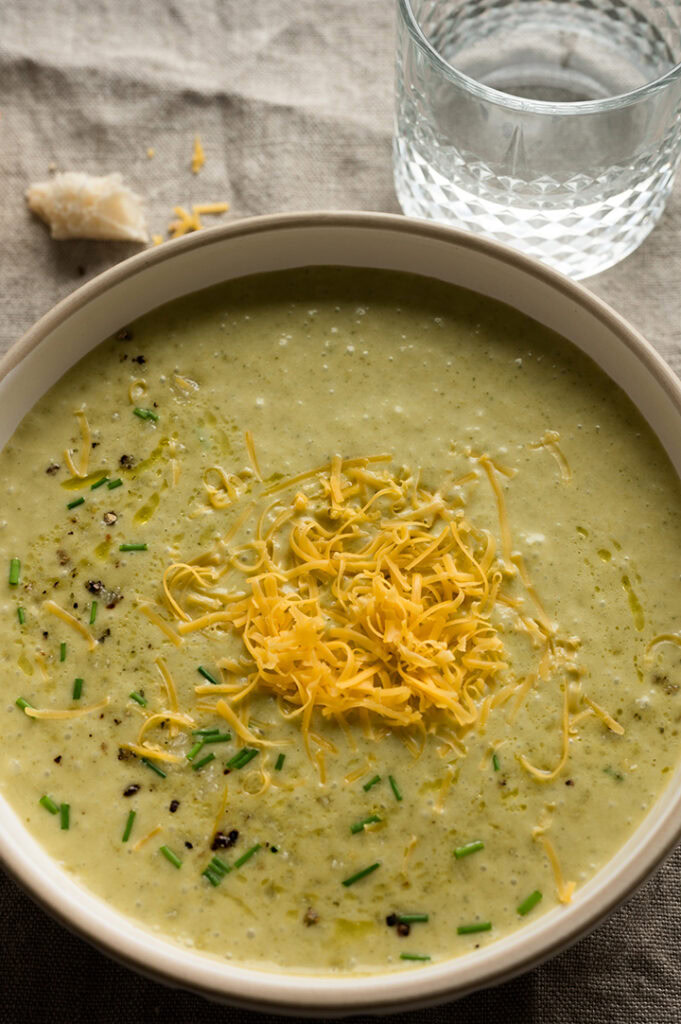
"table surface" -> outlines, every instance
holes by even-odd
[[[89,278],[139,249],[125,244],[79,241],[54,243],[26,211],[23,196],[28,183],[48,177],[51,167],[101,173],[120,170],[128,183],[145,197],[152,232],[165,233],[174,205],[229,200],[232,218],[287,210],[356,209],[398,212],[391,176],[393,3],[388,0],[171,0],[59,0],[17,0],[3,6],[0,54],[0,290],[4,297],[0,331],[1,353],[53,304]],[[446,1007],[400,1015],[403,1022],[544,1022],[548,1024],[661,1024],[681,1020],[681,973],[677,968],[681,936],[681,851],[676,851],[655,877],[604,925],[563,955],[521,978]],[[267,1017],[210,1004],[191,994],[170,991],[113,963],[56,925],[7,879],[0,875],[0,915],[4,932],[0,952],[0,1021],[44,1021],[50,1024],[146,1020],[259,1022]],[[677,188],[657,229],[633,256],[587,284],[643,332],[677,372],[681,369],[681,189]],[[196,177],[189,171],[194,133],[199,132],[207,155],[204,169]]]

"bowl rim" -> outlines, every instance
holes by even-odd
[[[100,933],[96,926],[96,902],[104,902],[82,886],[93,907],[85,909],[73,898],[68,904],[53,882],[44,880],[0,835],[0,864],[34,901],[69,930],[124,965],[155,980],[244,1008],[302,1015],[344,1016],[369,1011],[407,1010],[459,998],[485,986],[503,983],[548,959],[587,934],[648,879],[681,838],[681,818],[676,823],[670,806],[649,837],[638,842],[645,854],[631,857],[586,900],[563,926],[555,928],[550,942],[538,945],[538,928],[527,926],[482,950],[407,971],[341,976],[276,972],[263,968],[244,968],[202,954],[190,953],[117,912],[131,926],[125,934],[108,923]],[[0,362],[0,382],[56,328],[111,288],[155,265],[160,265],[190,251],[250,235],[294,229],[350,229],[392,231],[442,242],[475,251],[561,293],[606,327],[618,341],[632,351],[669,398],[681,422],[681,383],[645,338],[607,304],[578,283],[507,246],[453,228],[392,214],[346,211],[315,211],[258,216],[215,227],[137,254],[108,269],[60,301],[14,344]],[[502,943],[509,944],[503,964],[495,953]],[[142,960],[136,929],[148,943]],[[457,977],[456,964],[466,964],[466,976]],[[237,278],[239,273],[227,273],[225,279]],[[187,957],[180,971],[180,953]]]

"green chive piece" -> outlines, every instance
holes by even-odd
[[[77,700],[81,698],[84,681],[81,677],[74,679],[73,692],[73,699]]]
[[[133,825],[136,815],[136,811],[131,810],[128,815],[122,837],[122,842],[127,842],[129,839],[132,831]]]
[[[389,782],[394,795],[397,801],[402,801],[403,797],[401,792],[393,776],[389,774]]]
[[[216,887],[222,882],[222,878],[212,871],[210,867],[207,867],[202,873],[202,877],[205,877],[209,881],[212,886]]]
[[[134,415],[144,420],[150,420],[157,422],[159,418],[158,414],[150,409],[135,407],[133,410]]]
[[[64,662],[66,659],[67,649],[67,645],[65,641],[60,644],[60,662]]]
[[[380,866],[380,862],[376,862],[371,865],[363,869],[341,882],[344,887],[348,887],[372,873]]]
[[[364,791],[369,791],[370,789],[381,781],[381,777],[378,775],[376,775],[366,783],[363,787]]]
[[[499,759],[496,753],[494,753],[492,757],[492,763],[494,772],[495,771],[499,771],[500,768],[500,764]]]
[[[216,875],[224,876],[232,870],[230,865],[229,865],[216,856],[215,856],[210,863],[209,867]]]
[[[148,550],[148,545],[145,543],[126,543],[119,546],[119,551],[123,552],[146,551]]]
[[[98,480],[90,486],[90,490],[95,490],[102,486],[109,481],[105,474]]]
[[[454,850],[454,856],[458,859],[460,859],[474,853],[484,849],[484,841],[479,840],[469,842],[459,847]]]
[[[67,802],[60,805],[60,826],[61,830],[69,830],[70,826],[70,806]]]
[[[517,912],[519,915],[524,916],[530,912],[543,898],[542,894],[539,890],[535,890],[524,900],[521,903],[517,908]]]
[[[17,615],[20,626],[21,625],[25,624],[25,609],[19,605],[17,608]]]
[[[219,733],[219,728],[201,728],[203,729],[193,730],[191,735],[207,736],[214,735]]]
[[[238,770],[242,768],[259,753],[257,749],[245,747],[227,762],[226,767],[229,769]]]
[[[457,929],[457,935],[464,935],[473,934],[481,932],[490,931],[492,927],[491,922],[479,922],[481,923],[476,923],[464,925],[460,925]]]
[[[121,478],[118,478],[107,482],[107,489],[114,489],[119,487],[123,485],[123,482]]]
[[[35,707],[29,702],[22,697],[18,697],[15,702],[18,707],[25,711],[27,708],[31,708]]]
[[[350,830],[353,835],[363,831],[366,825],[376,823],[380,823],[382,819],[377,814],[372,814],[372,815],[362,820],[351,825]]]
[[[280,753],[277,758],[275,765],[275,771],[281,771],[283,767],[285,760],[285,753]]]
[[[427,923],[429,920],[429,914],[425,913],[413,913],[411,914],[407,914],[399,915],[398,918],[399,923],[405,924],[420,923]]]
[[[220,681],[203,666],[198,666],[197,671],[209,682],[214,685],[220,685]]]
[[[403,953],[399,955],[401,960],[412,961],[428,961],[432,958],[428,955],[417,954],[411,953]]]
[[[56,815],[59,811],[59,805],[52,799],[47,795],[43,795],[39,800],[39,804],[45,808],[50,814]]]
[[[66,507],[70,510],[81,505],[85,503],[85,498],[81,496],[68,503]]]
[[[9,586],[17,586],[19,582],[21,566],[21,561],[17,558],[12,558],[10,561],[9,576]]]
[[[159,848],[159,851],[175,868],[180,869],[182,865],[181,859],[167,846],[164,845]]]
[[[91,606],[89,620],[89,625],[94,625],[97,615],[98,602],[94,599],[91,603]]]
[[[129,698],[131,699],[141,706],[146,707],[148,703],[145,697],[140,694],[136,691],[134,691],[129,694]]]
[[[166,778],[167,774],[159,767],[146,757],[143,757],[139,760],[162,778]]]
[[[215,754],[211,752],[200,760],[192,765],[192,769],[195,771],[201,770],[204,766],[210,762],[215,759]]]
[[[206,741],[206,737],[203,737],[198,740],[186,755],[187,760],[193,761],[196,756],[200,751]]]
[[[624,775],[620,772],[614,769],[610,766],[608,766],[603,769],[604,773],[608,775],[617,781],[620,782],[624,781]]]
[[[249,849],[239,858],[235,861],[233,865],[235,869],[240,868],[244,864],[261,848],[261,844],[259,842]]]
[[[226,733],[222,734],[215,732],[217,733],[212,733],[204,737],[204,742],[207,744],[220,743],[227,742],[231,741],[232,737],[230,733]]]

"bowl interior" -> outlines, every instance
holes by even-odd
[[[652,427],[681,476],[681,390],[675,376],[642,338],[612,311],[580,286],[512,251],[459,232],[404,218],[370,214],[320,214],[261,218],[205,232],[130,259],[81,288],[40,321],[0,362],[0,445],[6,442],[31,406],[78,359],[121,326],[169,300],[233,277],[298,266],[331,264],[399,270],[439,278],[503,301],[560,333],[586,352],[632,399]],[[677,841],[681,832],[681,771],[680,767],[639,829],[606,867],[579,890],[571,906],[551,911],[520,931],[475,953],[413,971],[356,978],[278,974],[241,968],[181,948],[136,925],[75,883],[26,831],[6,801],[0,797],[0,856],[8,870],[35,898],[66,925],[127,964],[170,983],[253,1008],[267,1008],[303,1014],[403,1009],[442,1000],[511,977],[564,947],[592,927],[633,891]]]

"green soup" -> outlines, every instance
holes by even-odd
[[[663,789],[678,759],[680,579],[673,553],[681,548],[679,482],[658,442],[623,393],[568,342],[501,304],[432,280],[372,270],[317,268],[240,279],[157,309],[97,348],[62,378],[25,418],[0,456],[4,498],[0,559],[8,568],[0,615],[2,674],[0,785],[23,822],[68,873],[136,922],[186,947],[239,964],[316,972],[371,972],[405,969],[477,950],[576,895],[636,829]]]

